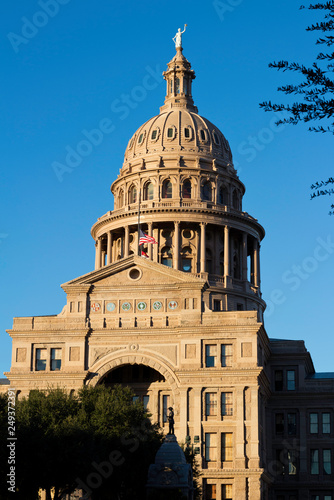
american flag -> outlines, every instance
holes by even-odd
[[[146,234],[142,231],[140,229],[140,233],[139,246],[144,244],[147,243],[157,244],[157,241],[152,237]]]

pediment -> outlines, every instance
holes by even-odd
[[[84,275],[61,285],[66,292],[68,288],[78,287],[82,288],[99,287],[110,287],[114,288],[123,287],[139,287],[171,286],[176,285],[191,286],[197,288],[196,285],[201,287],[205,285],[206,280],[196,276],[173,269],[161,264],[156,263],[142,257],[132,255],[119,261]]]

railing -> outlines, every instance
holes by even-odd
[[[256,221],[258,220],[251,216],[246,212],[242,212],[229,206],[217,204],[211,202],[194,200],[169,200],[171,201],[162,200],[160,201],[145,201],[141,203],[140,210],[166,208],[194,208],[214,210],[223,213],[237,215],[249,220]],[[138,209],[138,202],[129,204],[121,208],[108,212],[97,220],[101,221],[109,217],[115,217],[132,211],[137,213]]]

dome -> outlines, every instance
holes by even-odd
[[[131,138],[125,152],[125,163],[149,155],[159,155],[163,153],[173,152],[177,152],[189,154],[210,156],[218,160],[224,164],[232,164],[232,153],[228,142],[219,129],[208,120],[193,112],[183,107],[178,109],[171,109],[164,111],[150,119],[140,127]]]

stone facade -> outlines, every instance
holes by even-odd
[[[96,249],[95,270],[62,285],[68,300],[62,312],[56,316],[16,318],[10,334],[13,340],[11,371],[6,374],[21,398],[34,388],[63,387],[75,391],[84,384],[129,385],[161,426],[168,432],[166,409],[172,405],[175,412],[175,433],[179,442],[186,442],[196,450],[202,470],[203,498],[245,500],[334,500],[334,487],[332,471],[334,374],[317,375],[302,341],[269,340],[263,324],[264,302],[261,295],[260,268],[260,244],[265,232],[257,220],[242,210],[242,199],[245,189],[234,168],[229,144],[218,128],[198,114],[191,95],[194,72],[179,46],[164,75],[167,83],[166,100],[159,113],[142,125],[132,137],[126,149],[123,167],[111,187],[115,200],[115,208],[98,219],[91,230]],[[141,230],[157,242],[139,247],[139,221]]]

